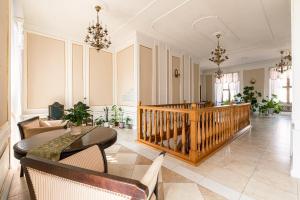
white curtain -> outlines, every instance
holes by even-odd
[[[228,100],[232,101],[233,100],[235,95],[240,91],[240,87],[239,74],[237,73],[227,73],[220,79],[216,79],[215,84],[215,103],[218,105],[220,105],[223,101]]]
[[[291,79],[290,80],[290,84],[292,84],[292,81],[291,70],[289,70],[283,73],[278,72],[273,68],[274,69],[270,69],[270,74],[269,95],[270,96],[273,94],[277,95],[278,99],[282,102],[287,102],[287,89],[285,88],[283,88],[287,86],[287,78]]]

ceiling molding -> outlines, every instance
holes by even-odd
[[[196,32],[196,27],[195,27],[197,24],[198,23],[205,20],[209,19],[214,18],[221,22],[222,25],[223,23],[223,25],[237,40],[241,40],[240,39],[237,34],[235,34],[223,20],[218,16],[204,16],[206,17],[202,17],[196,20],[192,23],[192,27]],[[206,36],[206,38],[209,38],[211,41],[216,42],[212,40],[212,39]],[[217,31],[223,34],[221,35],[225,34],[221,32],[223,31]],[[204,35],[203,33],[202,35]]]
[[[152,21],[152,25],[151,26],[154,31],[155,29],[154,27],[157,22],[163,18],[167,16],[179,8],[183,6],[187,3],[191,1],[192,0],[185,0],[185,1],[178,5],[172,9],[171,9],[163,14],[156,18]]]
[[[139,11],[132,17],[123,24],[121,25],[117,28],[116,29],[116,30],[112,32],[112,35],[116,34],[119,31],[131,22],[141,14],[147,10],[149,8],[156,2],[159,0],[154,0],[149,3]]]
[[[266,19],[267,26],[271,35],[271,39],[274,40],[275,38],[275,36],[273,32],[272,28],[270,24],[270,22],[267,15],[265,8],[262,1],[264,0],[259,0],[261,7],[264,15],[265,21]]]

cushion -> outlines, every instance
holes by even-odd
[[[41,127],[51,127],[51,123],[50,125],[49,121],[40,120],[39,123]]]
[[[35,119],[37,120],[34,120],[30,122],[23,125],[23,128],[26,129],[31,128],[35,128],[40,127],[39,119]]]

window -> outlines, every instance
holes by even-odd
[[[234,100],[234,96],[239,92],[240,88],[239,76],[238,73],[227,73],[220,79],[216,79],[215,86],[215,100],[217,104],[221,104],[221,103],[226,101],[230,101]]]
[[[273,94],[277,95],[277,98],[283,103],[288,103],[288,104],[292,103],[292,71],[290,70],[283,73],[276,72],[275,69],[271,69],[270,72],[270,96]]]

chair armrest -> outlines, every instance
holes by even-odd
[[[23,157],[21,160],[21,164],[24,169],[26,177],[28,177],[26,180],[30,188],[30,193],[34,195],[33,187],[28,170],[30,168],[47,174],[56,176],[61,178],[66,179],[103,189],[117,193],[126,195],[132,197],[132,199],[147,199],[148,193],[148,188],[140,182],[136,180],[125,178],[107,174],[85,169],[56,162],[33,156]]]
[[[94,145],[94,146],[88,148],[84,150],[79,152],[59,161],[61,163],[78,167],[95,171],[100,172],[107,172],[107,163],[105,153],[99,146]]]
[[[151,198],[152,194],[155,190],[157,186],[158,177],[160,169],[164,159],[165,153],[166,152],[162,152],[153,162],[151,166],[149,168],[141,180],[141,183],[147,186],[148,188],[149,193],[148,198],[149,199]]]

